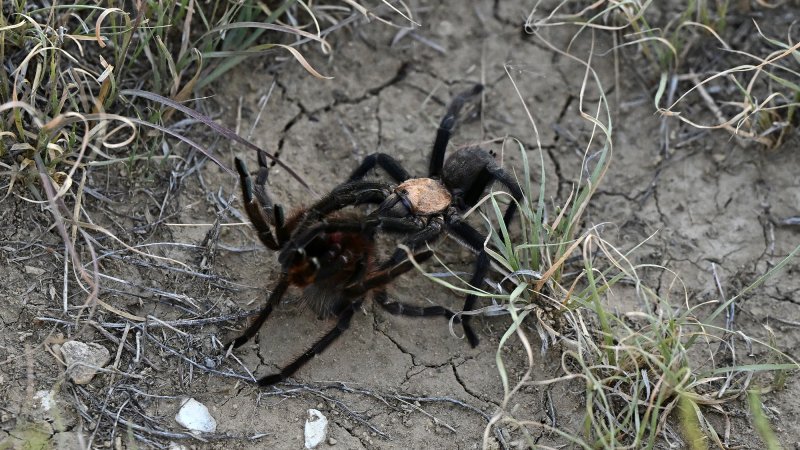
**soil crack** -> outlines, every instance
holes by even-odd
[[[348,426],[342,423],[338,420],[332,420],[337,426],[345,431],[352,437],[356,439],[361,444],[362,448],[371,448],[365,440],[364,436],[361,436],[353,430],[356,428],[353,426]]]
[[[398,342],[387,333],[379,326],[377,314],[372,313],[373,321],[373,326],[374,330],[380,333],[396,346],[402,353],[408,355],[411,359],[412,364],[415,368],[420,365],[416,361],[415,355],[406,349]]]
[[[546,151],[553,165],[556,178],[557,181],[556,186],[556,198],[560,199],[564,197],[562,197],[562,190],[564,182],[564,178],[559,160],[554,156],[555,147],[551,146],[544,147],[543,145],[542,150]]]
[[[334,95],[334,102],[312,110],[306,108],[301,99],[290,97],[288,90],[278,77],[275,78],[275,84],[281,89],[283,94],[290,102],[298,107],[300,111],[286,123],[280,134],[277,149],[274,156],[278,159],[282,152],[287,136],[293,127],[303,118],[312,118],[317,114],[330,112],[341,105],[356,105],[375,97],[379,97],[380,93],[385,89],[401,82],[405,79],[410,71],[410,63],[404,62],[397,71],[392,78],[382,83],[375,87],[367,89],[365,94],[357,97],[351,98],[341,95]],[[380,130],[382,125],[379,118],[378,124]]]
[[[479,394],[468,388],[466,382],[463,380],[458,372],[457,367],[465,362],[470,359],[466,359],[457,365],[454,361],[450,361],[450,365],[452,369],[455,378],[465,392],[469,395],[476,399],[485,403],[490,404],[494,406],[499,408],[499,404],[491,400],[485,398]]]

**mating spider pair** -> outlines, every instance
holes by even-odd
[[[465,221],[461,214],[478,203],[486,188],[496,181],[504,185],[517,202],[522,200],[522,191],[511,175],[498,166],[489,152],[479,147],[467,147],[457,150],[445,161],[445,153],[459,114],[465,103],[481,94],[484,86],[478,85],[452,99],[440,123],[434,143],[427,177],[414,178],[392,157],[383,153],[370,154],[342,185],[306,209],[301,209],[286,220],[282,207],[274,204],[265,189],[268,173],[266,159],[259,153],[259,171],[254,184],[243,161],[237,158],[236,167],[240,177],[245,209],[262,243],[270,249],[279,251],[281,275],[264,308],[253,323],[232,344],[237,348],[255,335],[290,286],[302,288],[302,296],[319,317],[337,317],[336,326],[293,362],[276,373],[259,379],[258,385],[268,386],[286,379],[310,359],[323,351],[348,328],[353,315],[370,291],[379,305],[392,314],[415,316],[442,316],[449,319],[456,314],[441,306],[421,307],[388,300],[386,285],[413,267],[405,249],[398,247],[387,261],[375,262],[375,236],[380,231],[403,236],[402,244],[413,252],[417,262],[432,257],[432,251],[423,248],[447,233],[478,254],[470,284],[476,286],[481,284],[490,266],[490,259],[484,248],[485,236]],[[375,166],[382,168],[397,184],[362,179]],[[470,315],[464,315],[460,320],[470,346],[476,347],[479,339],[470,326]],[[342,209],[363,204],[377,204],[377,208],[369,214],[345,213]],[[516,211],[516,202],[512,200],[503,216],[505,223],[510,223]],[[471,294],[465,298],[464,311],[474,310],[475,296]]]

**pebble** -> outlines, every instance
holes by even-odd
[[[325,440],[327,432],[328,420],[318,409],[308,409],[308,417],[305,423],[304,436],[305,434],[305,449],[314,449]]]
[[[43,269],[37,267],[31,266],[26,265],[24,268],[25,268],[25,272],[28,274],[39,276],[43,275],[46,271]]]
[[[97,371],[108,363],[110,359],[109,351],[104,347],[95,343],[85,343],[77,341],[66,341],[60,348],[62,354],[68,367],[69,375],[75,384],[87,384],[96,375]]]
[[[178,423],[184,427],[194,432],[203,432],[210,433],[216,431],[217,424],[215,420],[210,414],[207,407],[193,398],[189,398],[184,400],[175,418]]]
[[[456,30],[454,25],[448,21],[444,20],[439,23],[438,27],[438,31],[441,36],[449,36],[453,35]]]
[[[34,400],[37,400],[43,411],[47,412],[52,408],[54,401],[54,392],[47,390],[41,390],[36,392],[34,396]]]

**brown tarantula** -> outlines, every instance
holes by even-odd
[[[263,244],[273,250],[278,250],[282,272],[277,284],[257,318],[232,344],[234,348],[241,346],[256,334],[290,286],[301,288],[303,297],[320,318],[337,317],[336,325],[306,351],[277,373],[260,378],[258,384],[267,387],[290,376],[315,355],[323,351],[348,328],[353,315],[360,307],[367,293],[372,292],[377,303],[391,313],[415,316],[443,316],[449,319],[455,314],[440,306],[419,307],[389,300],[385,288],[393,279],[414,267],[408,259],[395,264],[381,264],[379,269],[375,269],[374,256],[375,233],[379,221],[373,221],[369,224],[361,217],[335,213],[345,206],[366,203],[380,203],[389,196],[392,186],[381,182],[356,181],[342,185],[308,208],[300,210],[286,220],[281,205],[274,205],[264,188],[267,178],[267,167],[264,158],[259,158],[260,170],[254,186],[244,162],[236,158],[236,167],[240,176],[245,208]],[[433,255],[429,250],[416,255],[416,260],[424,260]]]

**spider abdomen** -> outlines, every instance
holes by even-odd
[[[495,157],[486,150],[480,147],[473,146],[462,148],[456,151],[446,160],[442,174],[442,178],[445,185],[451,189],[456,189],[465,190],[479,182],[481,177],[486,173],[486,169],[496,167]]]
[[[373,262],[374,242],[372,238],[359,233],[339,232],[325,233],[319,238],[325,242],[321,247],[323,254],[309,256],[314,259],[311,264],[315,269],[311,275],[310,282],[305,285],[301,297],[303,302],[321,318],[325,318],[339,314],[343,309],[352,303],[353,298],[343,292],[342,287],[351,283],[361,278],[372,269]]]

